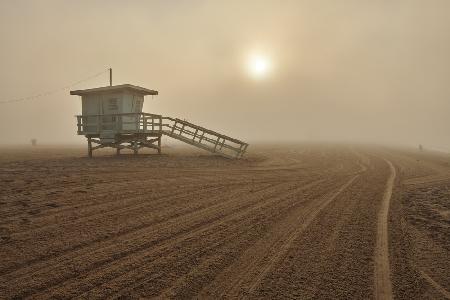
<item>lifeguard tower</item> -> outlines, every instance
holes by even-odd
[[[117,85],[113,86],[110,81],[110,86],[81,90],[70,91],[70,95],[77,95],[82,97],[82,114],[77,116],[78,134],[86,136],[88,143],[88,154],[91,158],[93,150],[105,147],[115,148],[118,155],[122,149],[132,149],[136,155],[141,148],[152,148],[161,153],[161,139],[163,135],[173,138],[197,147],[230,158],[242,158],[249,144],[241,141],[202,127],[177,118],[165,117],[156,114],[144,113],[142,109],[145,95],[158,95],[158,91],[152,90],[129,84]]]

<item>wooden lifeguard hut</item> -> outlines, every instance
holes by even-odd
[[[205,150],[231,158],[242,158],[249,144],[177,118],[164,117],[156,114],[144,113],[143,108],[144,97],[148,95],[158,95],[158,91],[148,89],[130,84],[112,85],[110,79],[110,86],[81,90],[70,91],[70,95],[77,95],[82,97],[82,114],[77,116],[78,134],[86,136],[88,143],[88,154],[91,158],[93,150],[105,147],[111,147],[116,149],[118,155],[122,149],[132,149],[136,155],[141,148],[152,148],[161,153],[161,137],[165,135]]]

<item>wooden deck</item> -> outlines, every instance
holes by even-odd
[[[239,140],[177,118],[165,117],[160,115],[145,113],[125,113],[123,114],[101,115],[82,115],[77,116],[78,134],[87,136],[90,144],[90,138],[99,138],[91,141],[100,145],[93,148],[94,149],[104,147],[115,147],[119,151],[126,148],[133,149],[137,154],[137,150],[144,147],[155,148],[160,152],[161,135],[165,135],[196,147],[230,158],[241,158],[246,151],[248,144]],[[158,146],[152,144],[157,141]],[[129,143],[129,145],[121,145],[124,143]]]

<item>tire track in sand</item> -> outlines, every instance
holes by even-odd
[[[112,280],[123,279],[129,272],[133,273],[134,281],[130,284],[134,287],[144,284],[140,280],[149,280],[146,276],[141,275],[146,273],[139,270],[146,265],[141,265],[137,267],[135,260],[151,259],[149,260],[160,259],[160,255],[154,255],[157,253],[165,252],[165,256],[171,253],[177,253],[177,245],[196,236],[201,236],[200,233],[205,232],[209,229],[221,226],[228,220],[232,220],[239,216],[247,215],[257,207],[262,207],[276,202],[284,197],[298,192],[298,188],[288,189],[284,194],[276,195],[276,187],[281,186],[278,184],[270,187],[270,191],[264,191],[271,193],[273,197],[266,197],[271,201],[259,201],[256,199],[247,205],[236,207],[232,211],[227,211],[225,215],[215,215],[212,220],[205,220],[197,226],[184,231],[157,245],[150,250],[145,248],[133,252],[133,258],[128,255],[123,257],[117,256],[106,264],[98,265],[83,271],[83,278],[88,278],[89,284],[80,283],[79,274],[64,281],[41,288],[35,293],[28,295],[34,298],[39,298],[43,295],[51,295],[64,284],[66,292],[68,290],[86,293],[100,285],[104,285]],[[306,186],[299,189],[301,190],[307,187],[312,186],[321,182],[320,179],[311,182]],[[238,228],[240,226],[237,222],[228,228],[234,227]],[[241,202],[239,198],[235,198],[236,202]],[[204,215],[197,216],[203,219]],[[217,237],[220,241],[224,239]],[[127,281],[120,280],[122,283]],[[114,262],[114,264],[109,263]]]
[[[207,298],[213,295],[222,298],[226,297],[237,298],[242,297],[242,292],[247,288],[246,295],[251,295],[274,266],[284,257],[294,241],[311,223],[317,216],[320,212],[354,182],[361,174],[357,174],[346,181],[338,188],[321,199],[312,202],[310,207],[305,209],[299,214],[290,218],[286,218],[284,223],[280,225],[283,229],[278,229],[282,232],[280,237],[277,232],[271,236],[272,241],[261,243],[248,251],[244,255],[217,278],[216,282],[209,286],[207,291],[205,288],[200,294],[200,298],[204,297]],[[255,254],[256,247],[259,254]],[[286,222],[291,224],[284,224]]]
[[[64,274],[58,274],[57,270],[52,271],[57,275],[52,279],[45,276],[46,280],[42,282],[31,282],[30,277],[35,276],[36,272],[28,276],[26,282],[30,282],[30,286],[27,287],[25,292],[15,295],[19,298],[26,297],[36,298],[39,295],[50,293],[53,288],[59,288],[63,285],[73,282],[78,283],[80,280],[79,276],[82,272],[85,277],[93,274],[95,279],[98,277],[97,270],[106,268],[112,264],[117,266],[121,260],[130,264],[130,257],[137,255],[147,255],[150,247],[155,251],[164,247],[182,238],[188,238],[192,231],[190,230],[198,230],[207,228],[215,224],[220,221],[223,215],[216,213],[223,210],[226,205],[230,205],[230,202],[239,205],[233,206],[233,210],[225,212],[231,214],[246,207],[249,209],[255,205],[260,205],[257,195],[267,193],[275,193],[278,185],[286,186],[285,183],[277,183],[264,188],[253,194],[255,199],[248,203],[241,203],[241,197],[228,195],[230,200],[216,205],[199,210],[190,213],[189,224],[180,223],[182,228],[169,236],[161,238],[156,234],[162,229],[153,229],[153,232],[147,232],[147,229],[142,230],[139,235],[144,234],[148,236],[154,235],[158,242],[156,245],[151,238],[134,237],[131,248],[122,241],[122,245],[116,246],[108,244],[107,247],[110,251],[105,251],[105,248],[99,248],[89,253],[83,252],[82,256],[76,255],[80,258],[90,256],[85,262],[79,262],[78,268],[77,272],[71,272]],[[53,265],[45,267],[42,271],[48,274]],[[205,219],[205,213],[213,213],[210,219]],[[162,223],[161,226],[170,226],[166,223],[172,223],[177,221],[171,220],[168,222]],[[8,283],[11,285],[17,284],[17,281]],[[79,291],[83,291],[79,286],[75,289]],[[293,185],[289,182],[287,185]]]
[[[280,248],[277,254],[271,258],[267,264],[262,271],[257,274],[252,280],[249,290],[250,295],[257,288],[261,281],[265,278],[268,273],[278,262],[282,257],[286,254],[294,240],[306,229],[322,210],[353,183],[361,174],[358,174],[354,176],[344,184],[318,207],[313,211],[312,211],[308,217],[300,227],[289,236],[287,238],[284,244]]]
[[[188,255],[177,262],[181,264],[186,261],[195,257],[199,257],[208,250],[216,249],[230,243],[230,241],[241,234],[236,233],[226,235],[226,238],[222,237],[219,235],[213,235],[214,244],[202,247],[194,252],[186,254]],[[277,206],[277,208],[271,211],[276,213],[269,218],[280,218],[281,215],[287,214],[290,209],[295,209],[297,205],[301,205],[305,202],[299,202],[293,206],[294,205],[290,204],[292,194],[286,194],[282,195],[277,195],[277,199],[273,199],[269,205],[265,205],[266,209],[275,204],[282,204],[282,206]],[[235,230],[245,228],[247,228],[247,231],[252,231],[252,228],[258,227],[258,222],[254,222],[255,218],[260,219],[255,213],[247,214],[251,211],[248,211],[243,214],[240,212],[238,213],[243,216],[241,223],[236,221],[231,225],[227,227],[227,230]],[[128,286],[116,292],[112,298],[113,299],[119,298],[123,295],[147,284],[157,278],[161,278],[165,275],[165,271],[162,269],[152,276],[143,276],[144,280],[143,282],[135,281],[138,283],[131,286]],[[158,297],[160,299],[172,298],[175,296],[171,293],[175,285],[179,288],[185,278],[184,276],[177,278],[172,284],[161,291]],[[323,180],[319,180],[319,182],[314,182],[298,188],[297,192],[306,190],[323,182]],[[197,295],[196,299],[208,298]],[[233,215],[235,217],[239,214]],[[248,227],[244,224],[247,223]],[[253,210],[254,213],[257,210]],[[311,201],[312,199],[307,200]]]
[[[386,163],[389,165],[390,171],[380,209],[378,216],[376,245],[375,250],[375,266],[374,270],[375,272],[374,277],[375,299],[393,299],[392,292],[392,286],[390,278],[389,250],[388,235],[388,218],[390,203],[396,175],[396,171],[394,166],[389,160],[385,159]]]
[[[450,299],[450,292],[448,291],[438,283],[429,276],[428,274],[416,267],[416,269],[419,273],[421,277],[425,280],[438,292],[446,299]]]
[[[55,257],[51,255],[36,262],[26,264],[20,268],[9,273],[7,277],[15,278],[23,282],[31,282],[30,277],[38,276],[40,278],[46,278],[43,274],[48,273],[59,274],[63,268],[67,268],[67,260],[73,261],[81,257],[91,257],[83,263],[79,263],[78,268],[81,268],[86,263],[93,263],[89,260],[96,255],[98,251],[112,248],[114,251],[110,255],[109,260],[117,260],[122,256],[126,256],[151,246],[154,240],[142,239],[142,234],[149,234],[147,231],[153,227],[160,227],[169,224],[175,219],[190,215],[194,215],[212,209],[211,205],[180,212],[176,212],[167,216],[161,221],[156,221],[145,222],[136,227],[128,228],[118,234],[91,241],[87,241],[78,248],[69,250],[61,253]],[[131,238],[133,247],[130,248],[125,245],[114,246],[114,241],[120,238],[122,242]],[[60,274],[48,282],[47,285],[62,284],[64,276]],[[255,193],[262,192],[277,185],[277,184],[262,188]],[[108,258],[105,262],[104,260],[98,259],[95,264],[100,265],[108,262]],[[220,194],[212,198],[218,201],[223,198]],[[214,208],[229,202],[224,200],[222,204],[218,202]],[[27,288],[30,290],[40,290],[37,286]],[[13,286],[18,284],[11,280],[8,284]],[[245,190],[239,189],[235,191],[237,195]],[[117,252],[123,247],[127,248],[125,252]],[[231,195],[235,195],[231,192],[229,192],[230,199],[236,201]],[[39,280],[34,280],[34,284],[39,283]],[[0,291],[2,286],[0,283]],[[5,280],[5,277],[0,279]]]
[[[247,296],[253,292],[276,264],[284,257],[294,241],[307,228],[323,209],[324,209],[345,190],[362,174],[366,172],[370,163],[369,160],[363,160],[361,155],[353,150],[353,151],[359,158],[357,162],[359,169],[351,178],[345,181],[336,189],[318,198],[307,206],[298,211],[293,211],[290,216],[284,219],[270,235],[243,254],[240,259],[230,266],[216,278],[216,280],[200,293],[200,297],[229,297],[240,297],[244,291]]]

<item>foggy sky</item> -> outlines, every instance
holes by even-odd
[[[358,0],[334,1],[57,1],[0,1],[0,101],[24,97],[60,88],[108,68],[113,67],[113,84],[129,83],[160,91],[159,97],[146,97],[144,111],[184,119],[246,141],[294,141],[317,140],[350,141],[408,145],[423,144],[427,147],[450,149],[450,1],[443,0],[367,1]],[[81,113],[81,100],[67,89],[51,95],[27,101],[0,105],[0,144],[29,143],[30,138],[37,138],[40,143],[84,143],[84,137],[77,136],[75,115]],[[273,67],[268,77],[260,80],[252,79],[245,68],[248,55],[256,50],[270,57]],[[105,72],[102,76],[72,87],[78,89],[108,85],[108,76]]]

